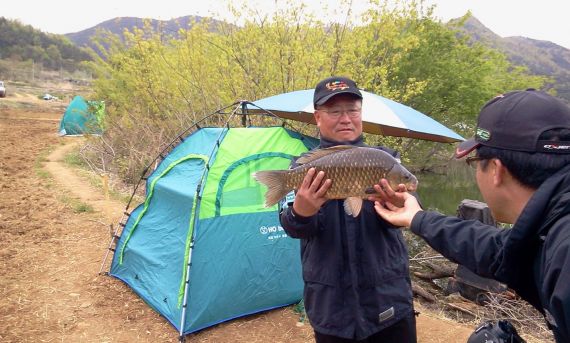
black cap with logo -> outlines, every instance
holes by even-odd
[[[478,147],[482,145],[500,149],[530,152],[555,153],[570,153],[570,142],[538,140],[540,136],[544,131],[563,128],[570,129],[570,108],[560,100],[544,92],[531,89],[521,91],[515,91],[500,95],[487,102],[479,113],[475,137],[460,143],[455,152],[455,158],[462,158]]]
[[[362,95],[355,82],[349,78],[343,77],[330,77],[321,81],[316,85],[314,93],[313,103],[315,107],[319,105],[323,105],[325,103],[331,98],[336,95],[345,93],[346,94],[352,94],[361,99],[362,99]]]

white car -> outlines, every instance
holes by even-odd
[[[2,98],[6,96],[6,89],[3,81],[0,81],[0,98]]]

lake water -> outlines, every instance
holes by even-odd
[[[465,199],[470,199],[483,201],[475,180],[475,170],[470,168],[462,161],[451,161],[446,171],[446,174],[426,173],[415,174],[419,182],[418,193],[424,209],[435,210],[447,215],[456,215],[457,208],[461,201]]]

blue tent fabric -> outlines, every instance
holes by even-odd
[[[190,279],[194,281],[189,294],[190,312],[202,315],[190,316],[185,329],[188,330],[195,326],[197,330],[235,317],[297,302],[301,299],[303,283],[301,278],[299,245],[297,241],[288,238],[276,222],[276,212],[264,212],[258,215],[239,214],[210,218],[203,221],[196,233],[195,250],[192,257],[192,266]],[[244,227],[266,228],[269,224],[268,231],[243,230]],[[270,235],[279,235],[279,239],[267,240]],[[232,263],[220,263],[223,259]]]
[[[98,116],[103,116],[104,107],[101,102],[85,101],[83,97],[79,96],[75,96],[68,106],[60,122],[59,131],[59,135],[65,135],[102,134],[102,130]]]
[[[264,208],[263,187],[252,178],[251,174],[258,170],[287,168],[293,156],[297,156],[318,144],[317,140],[279,127],[263,128],[203,128],[188,136],[164,158],[147,180],[145,201],[131,213],[117,243],[109,274],[124,281],[146,302],[181,332],[187,334],[233,318],[297,302],[301,299],[303,284],[301,276],[299,242],[288,237],[280,226],[276,207]],[[186,296],[187,306],[185,318],[182,318],[186,275],[189,281]]]
[[[111,270],[111,275],[117,276],[131,286],[149,305],[160,313],[170,314],[167,318],[175,325],[180,319],[173,315],[179,312],[178,305],[178,296],[180,280],[183,273],[186,232],[189,224],[196,186],[203,168],[203,161],[199,159],[189,159],[173,168],[157,182],[147,208],[143,205],[139,206],[130,216],[117,247],[117,252],[123,255],[116,255]],[[125,238],[129,238],[127,248],[123,251]],[[118,262],[120,256],[124,263]]]

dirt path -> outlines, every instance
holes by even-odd
[[[178,337],[175,329],[151,309],[120,281],[106,276],[98,276],[99,267],[110,237],[108,225],[117,222],[126,205],[114,200],[106,200],[101,192],[61,162],[66,153],[82,140],[75,138],[61,138],[56,135],[60,112],[40,107],[33,110],[10,109],[0,106],[0,266],[2,273],[0,280],[0,342],[175,342]],[[239,319],[187,336],[187,342],[278,342],[305,343],[312,342],[312,331],[309,325],[297,326],[299,318],[289,307]],[[472,329],[438,318],[419,308],[422,313],[418,319],[419,342],[465,342]],[[81,212],[73,209],[72,202],[81,202],[92,205],[93,211]]]
[[[127,204],[111,199],[106,199],[101,190],[92,186],[79,176],[71,169],[65,166],[63,159],[75,148],[83,144],[85,140],[80,137],[63,137],[59,139],[65,144],[58,147],[48,155],[43,165],[44,169],[48,171],[58,184],[63,187],[81,201],[94,207],[96,211],[102,214],[108,223],[116,223],[120,220],[121,214]]]

